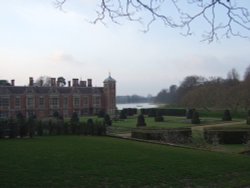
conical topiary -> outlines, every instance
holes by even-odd
[[[143,115],[141,114],[140,114],[137,119],[137,127],[141,127],[146,126],[145,119]]]

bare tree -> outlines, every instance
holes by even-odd
[[[47,87],[51,86],[51,77],[47,76],[41,76],[35,81],[34,85],[37,86],[44,87],[42,86]]]
[[[230,0],[153,0],[149,0],[145,1],[139,0],[99,0],[99,6],[97,11],[97,16],[93,23],[102,22],[109,19],[116,23],[120,23],[122,17],[131,21],[136,21],[141,23],[146,26],[144,31],[148,31],[154,22],[161,21],[166,26],[172,28],[179,28],[184,29],[184,35],[192,35],[194,31],[192,24],[197,21],[201,21],[206,27],[202,37],[204,41],[213,42],[211,41],[217,40],[221,37],[227,37],[236,36],[245,38],[249,38],[250,26],[250,10],[244,5],[244,1]],[[68,0],[55,0],[55,6],[60,9]]]
[[[250,64],[246,69],[245,71],[244,78],[245,81],[250,80]]]

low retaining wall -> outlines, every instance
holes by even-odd
[[[134,138],[142,139],[147,140],[155,140],[162,141],[170,143],[177,143],[181,144],[190,143],[192,139],[192,133],[191,128],[185,128],[181,129],[133,129],[131,132],[131,137]]]

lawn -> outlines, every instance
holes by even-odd
[[[164,122],[155,122],[154,118],[145,116],[145,121],[147,125],[148,128],[182,128],[195,126],[197,125],[191,124],[190,120],[186,119],[186,117],[166,116],[164,116]],[[112,126],[117,127],[136,128],[137,118],[137,116],[131,116],[133,117],[129,117],[126,119],[117,121],[113,121],[113,122]],[[201,124],[198,125],[208,125],[221,124],[225,123],[220,119],[222,118],[214,118],[202,117],[201,120]],[[238,122],[241,120],[237,120],[235,121],[231,121],[234,122]]]
[[[220,153],[178,148],[167,146],[158,145],[105,137],[69,136],[52,136],[50,137],[37,137],[33,139],[26,139],[0,140],[0,147],[1,151],[0,160],[0,187],[245,187],[250,186],[250,157],[241,155]]]

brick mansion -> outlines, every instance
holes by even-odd
[[[15,80],[11,80],[11,84],[8,86],[0,86],[0,118],[5,118],[16,117],[16,113],[21,113],[28,118],[31,115],[36,115],[37,118],[42,118],[52,116],[56,112],[57,112],[64,117],[70,117],[73,112],[77,112],[79,116],[95,114],[101,111],[103,111],[111,115],[115,113],[116,107],[116,81],[110,76],[103,81],[103,87],[92,87],[92,79],[87,79],[87,81],[79,81],[79,79],[72,79],[72,82],[69,80],[67,86],[60,86],[59,81],[55,78],[51,78],[50,82],[50,86],[40,86],[34,83],[34,81],[32,77],[29,78],[29,86],[15,86]]]

